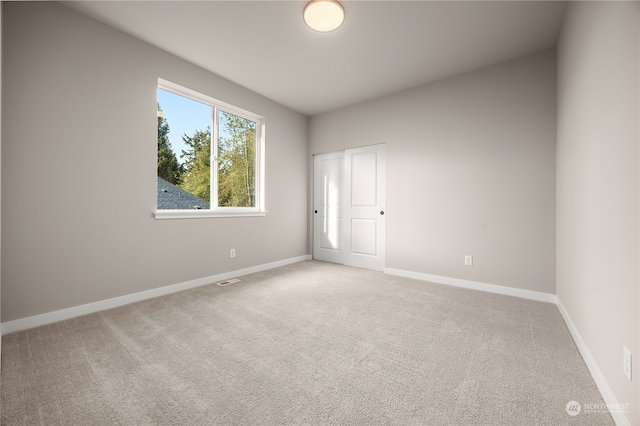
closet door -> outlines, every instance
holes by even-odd
[[[353,266],[383,271],[385,263],[385,145],[375,145],[354,149],[346,150],[344,154],[344,164],[342,208],[342,228],[341,232],[344,264]]]
[[[343,196],[343,185],[344,151],[334,153],[314,155],[314,240],[313,255],[314,259],[344,264],[344,258],[341,244],[342,240],[341,203]]]

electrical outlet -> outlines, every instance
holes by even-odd
[[[230,249],[230,250],[229,254],[230,258],[235,258],[236,254],[235,249]]]
[[[625,375],[630,382],[632,379],[632,359],[630,351],[624,346],[623,347],[623,370]]]
[[[473,264],[473,256],[469,255],[465,255],[465,265],[468,266],[472,266]]]

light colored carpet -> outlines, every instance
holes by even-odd
[[[271,425],[282,424],[389,425],[605,425],[614,423],[609,413],[584,413],[569,417],[564,407],[571,399],[587,405],[604,403],[555,305],[423,282],[323,262],[309,261],[243,277],[241,282],[224,287],[212,285],[4,336],[2,347],[2,425]]]

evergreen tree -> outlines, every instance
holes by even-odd
[[[190,137],[185,134],[182,138],[185,144],[189,147],[187,151],[182,151],[181,157],[186,159],[180,187],[186,191],[206,201],[210,202],[210,172],[211,150],[211,136],[210,127],[205,130],[196,131],[194,135]]]
[[[169,125],[166,119],[160,114],[158,114],[157,135],[157,141],[158,145],[157,150],[157,176],[171,183],[176,185],[181,182],[181,175],[182,169],[173,150],[168,136],[169,134]],[[158,111],[161,112],[160,106],[158,103]]]

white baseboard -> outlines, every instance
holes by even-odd
[[[1,324],[0,329],[1,335],[32,328],[108,309],[189,289],[214,283],[236,277],[271,269],[311,259],[310,254],[296,257],[261,265],[215,275],[145,291],[60,310],[7,322]]]
[[[577,329],[558,297],[556,304],[568,328],[577,347],[589,370],[606,404],[613,407],[619,406],[617,401],[612,391],[601,372]],[[618,410],[609,410],[617,426],[627,426],[631,424],[624,413]]]
[[[384,272],[388,274],[436,283],[476,290],[506,295],[544,302],[556,304],[556,296],[552,294],[503,286],[453,278],[427,274],[403,270],[389,268],[385,268]]]

